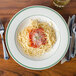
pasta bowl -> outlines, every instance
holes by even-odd
[[[12,19],[10,21],[7,28],[6,33],[6,45],[9,52],[12,57],[17,63],[26,68],[34,70],[41,70],[49,68],[57,64],[65,55],[67,51],[69,44],[69,31],[67,25],[67,24],[64,19],[59,13],[52,9],[48,7],[44,6],[29,6],[31,7],[27,7],[23,9],[14,15]],[[45,21],[49,23],[51,21],[56,31],[57,40],[55,44],[51,50],[50,48],[50,51],[43,55],[39,57],[32,57],[25,54],[22,50],[22,49],[17,41],[17,36],[18,32],[19,32],[26,26],[28,26],[30,18],[31,19],[37,19],[41,21]]]

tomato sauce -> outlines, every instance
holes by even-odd
[[[37,29],[33,29],[29,32],[29,36],[30,46],[34,48],[36,48],[40,46],[41,45],[45,45],[47,41],[46,36],[44,32],[44,29],[43,28],[39,28]]]

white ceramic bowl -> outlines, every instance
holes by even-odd
[[[67,51],[69,43],[69,31],[66,23],[62,16],[54,10],[48,7],[42,6],[32,6],[25,8],[20,11],[16,14],[14,16],[10,21],[7,28],[6,33],[6,44],[9,52],[13,59],[18,63],[24,67],[28,68],[29,69],[36,70],[40,70],[49,68],[55,65],[63,58]],[[22,49],[17,41],[17,36],[18,32],[20,32],[24,27],[29,25],[29,20],[32,19],[37,19],[41,21],[45,21],[49,23],[51,21],[53,24],[54,29],[55,27],[57,39],[56,43],[52,49],[48,52],[42,56],[38,57],[31,57],[27,55],[22,52]]]

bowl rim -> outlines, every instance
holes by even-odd
[[[5,40],[8,51],[13,59],[19,64],[24,67],[29,69],[36,70],[42,70],[47,69],[57,64],[65,55],[68,49],[70,41],[70,35],[68,27],[66,22],[62,16],[57,12],[51,8],[50,8],[46,6],[38,5],[35,5],[31,6],[24,8],[15,14],[12,18],[8,24],[6,31],[5,38]],[[30,9],[31,8],[44,8],[54,12],[62,19],[64,23],[67,30],[68,36],[68,42],[65,50],[61,58],[57,61],[51,65],[45,67],[39,68],[35,68],[27,66],[19,62],[12,54],[9,47],[8,42],[8,31],[11,24],[15,17],[22,12],[28,9]]]

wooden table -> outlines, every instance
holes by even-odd
[[[71,61],[67,62],[66,62],[63,64],[58,63],[58,64],[53,67],[46,70],[40,71],[29,70],[23,67],[22,67],[14,61],[11,57],[11,55],[9,60],[4,60],[3,57],[3,50],[2,46],[1,37],[0,38],[0,76],[76,76],[76,58],[71,59]],[[62,15],[67,22],[68,18],[68,17],[74,15],[72,14],[76,14],[76,0],[71,0],[71,2],[65,7],[61,9],[54,6],[52,2],[52,0],[0,0],[0,18],[1,18],[5,28],[6,29],[8,23],[15,13],[16,13],[21,10],[21,9],[31,5],[43,5],[48,6],[54,9],[60,13]]]

